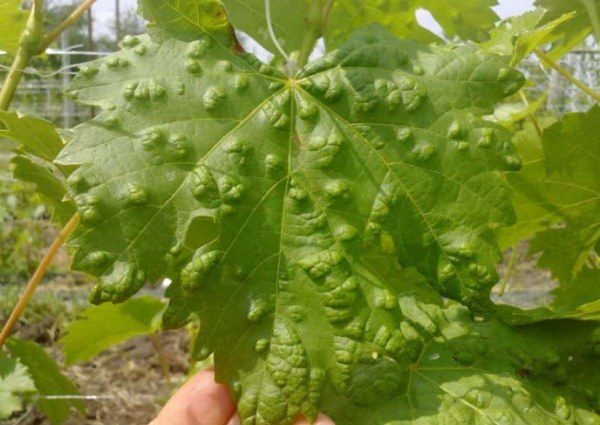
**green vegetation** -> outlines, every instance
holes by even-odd
[[[35,401],[52,423],[63,423],[70,411],[85,408],[77,401],[43,397],[77,391],[42,348],[30,342],[7,338],[65,239],[75,269],[94,278],[90,301],[95,304],[67,326],[60,340],[66,363],[86,361],[125,339],[192,324],[199,330],[190,350],[194,362],[213,357],[217,379],[230,386],[244,425],[288,425],[300,414],[312,419],[321,411],[341,425],[431,423],[600,424],[600,326],[600,144],[600,95],[556,61],[598,30],[599,1],[590,0],[566,6],[565,2],[538,0],[540,9],[499,23],[489,0],[469,0],[450,7],[445,1],[292,0],[287,2],[191,0],[171,2],[140,0],[139,11],[148,22],[148,34],[124,37],[117,52],[83,65],[65,94],[76,103],[96,108],[96,116],[72,129],[60,130],[36,117],[0,110],[0,135],[12,141],[14,177],[32,185],[63,228],[32,277],[0,335],[0,400],[7,399],[4,418],[22,409],[20,397]],[[531,309],[499,303],[492,295],[508,290],[497,270],[504,250],[526,243],[537,260],[537,274],[548,269],[557,283],[551,303]],[[517,67],[531,55],[576,87],[594,104],[588,111],[552,118],[540,107],[546,98],[526,99],[527,80]],[[22,68],[93,3],[86,0],[70,17],[49,31],[43,23],[43,1],[35,1],[17,51],[13,50],[15,63],[0,92],[0,105],[6,110],[18,88]],[[276,55],[270,64],[245,51],[234,30],[242,30]],[[415,9],[430,10],[452,42],[446,43],[415,22]],[[170,281],[163,298],[134,297],[146,285]],[[325,40],[325,55],[309,61],[318,39]],[[499,119],[493,114],[504,106],[510,112]]]

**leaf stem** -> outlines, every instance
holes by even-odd
[[[568,71],[557,63],[545,53],[539,49],[535,49],[535,53],[542,61],[555,70],[561,75],[584,92],[590,96],[597,101],[600,102],[600,94],[589,87],[581,81],[576,78]]]
[[[591,23],[596,41],[600,45],[600,19],[597,12],[596,1],[592,0],[581,0],[581,1],[585,7]]]
[[[65,20],[60,23],[53,29],[46,34],[42,39],[38,45],[36,50],[36,54],[40,54],[44,52],[54,40],[56,40],[64,30],[76,22],[93,4],[96,0],[86,0],[78,6]]]
[[[325,23],[324,18],[329,15],[328,10],[330,10],[333,4],[333,0],[328,0],[324,8],[322,6],[322,0],[313,0],[310,5],[307,20],[307,27],[301,44],[297,62],[299,68],[304,67],[307,63],[310,55],[314,49],[316,43],[323,32],[323,28]]]
[[[54,241],[53,241],[29,282],[0,333],[0,348],[2,347],[9,335],[12,329],[17,322],[27,304],[31,298],[50,264],[56,255],[59,249],[64,243],[69,235],[77,225],[79,221],[79,214],[75,214],[64,227]]]
[[[32,5],[26,26],[21,35],[19,42],[19,46],[7,77],[0,91],[0,110],[7,110],[13,98],[18,86],[25,68],[30,60],[34,55],[35,45],[41,34],[43,23],[43,0],[35,0]]]
[[[285,60],[290,64],[291,60],[289,56],[282,47],[279,43],[273,29],[271,15],[271,9],[270,0],[264,0],[265,14],[268,32],[271,39],[276,48]]]
[[[501,283],[498,289],[498,294],[501,298],[504,295],[507,288],[511,279],[514,268],[515,262],[517,258],[518,251],[518,247],[516,244],[512,249],[511,256]]]
[[[532,122],[536,131],[536,132],[540,138],[540,139],[543,138],[543,131],[539,122],[535,116],[532,112],[528,112],[528,115]],[[523,89],[519,90],[519,95],[526,108],[530,108],[530,104],[528,99]]]
[[[153,333],[149,335],[149,337],[152,344],[155,349],[162,371],[163,375],[167,381],[170,386],[172,381],[171,378],[169,365],[166,359],[166,356],[163,349],[159,339],[157,333]]]

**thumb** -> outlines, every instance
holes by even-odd
[[[196,375],[180,388],[164,407],[156,419],[149,425],[225,425],[234,414],[235,408],[228,389],[225,385],[217,384],[214,377],[214,371],[206,370]]]

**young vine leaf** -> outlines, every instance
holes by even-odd
[[[25,27],[27,19],[27,12],[21,8],[22,0],[0,0],[0,22],[2,22],[2,31],[0,31],[0,51],[4,51],[12,54],[17,50],[21,33]]]
[[[374,2],[366,0],[339,0],[334,2],[325,38],[328,47],[340,46],[352,31],[372,22],[381,24],[397,36],[409,38],[425,43],[439,41],[439,37],[423,27],[416,21],[416,12],[420,9],[430,12],[443,30],[445,35],[451,38],[456,37],[466,40],[481,41],[487,39],[487,32],[492,29],[499,18],[491,8],[498,3],[494,0],[472,0],[457,2],[445,0],[391,0],[384,2]]]
[[[160,326],[160,315],[164,309],[164,303],[153,297],[147,296],[128,300],[120,305],[106,304],[91,307],[81,312],[78,319],[68,324],[65,330],[65,334],[60,341],[67,364],[90,360],[101,352],[122,342],[137,336],[148,335],[157,331]]]
[[[452,48],[424,47],[396,38],[378,26],[357,33],[341,48],[312,63],[291,79],[249,55],[235,55],[222,36],[209,33],[191,43],[164,37],[160,45],[146,37],[126,38],[122,51],[84,67],[68,92],[74,99],[106,109],[97,118],[76,128],[73,140],[60,153],[58,163],[82,166],[69,177],[70,190],[83,222],[73,236],[74,266],[102,278],[92,294],[93,302],[124,301],[149,280],[168,275],[174,282],[167,295],[172,299],[163,319],[168,326],[182,325],[192,314],[200,317],[202,328],[195,348],[198,358],[214,352],[218,377],[240,392],[240,411],[246,423],[287,423],[297,414],[315,415],[323,386],[350,397],[355,379],[362,374],[364,353],[403,363],[409,345],[392,279],[382,267],[416,266],[441,293],[480,309],[488,302],[489,290],[496,280],[495,264],[500,258],[491,229],[513,222],[513,212],[499,171],[520,168],[507,131],[481,118],[496,102],[520,89],[524,79],[500,57],[481,53],[473,46]],[[378,358],[368,372],[376,379]]]
[[[545,25],[562,17],[575,12],[575,17],[556,27],[552,33],[552,38],[555,39],[549,55],[555,60],[559,59],[574,48],[581,44],[592,32],[592,24],[584,2],[580,0],[576,1],[552,0],[536,0],[535,5],[543,8],[547,10],[541,23]],[[596,16],[600,16],[600,0],[591,0],[596,10]]]
[[[0,419],[7,419],[14,413],[22,409],[21,395],[27,393],[31,393],[35,391],[35,385],[28,373],[26,368],[16,359],[11,358],[0,352]]]
[[[41,195],[48,205],[54,208],[54,218],[61,223],[66,223],[75,211],[73,202],[65,200],[66,190],[66,177],[69,171],[51,165],[63,146],[63,141],[53,124],[36,117],[10,112],[0,111],[0,137],[13,141],[18,147],[13,151],[17,154],[11,160],[14,178],[36,185],[37,192]]]
[[[61,372],[59,367],[53,359],[37,344],[33,342],[14,339],[9,339],[6,344],[7,349],[13,357],[18,359],[25,366],[35,385],[35,390],[39,399],[35,402],[39,409],[45,414],[52,425],[58,425],[63,423],[69,418],[71,407],[85,413],[85,407],[82,401],[75,397],[80,394],[73,382]],[[61,396],[55,399],[48,396]]]
[[[550,22],[541,23],[546,13],[543,9],[536,9],[536,10],[502,21],[499,25],[490,31],[490,39],[480,44],[484,51],[497,54],[511,56],[511,64],[516,65],[524,58],[538,48],[553,41],[557,38],[556,29],[573,19],[576,14],[575,11],[565,14]]]

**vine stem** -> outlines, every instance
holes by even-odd
[[[26,26],[20,37],[19,44],[15,57],[5,81],[0,91],[0,110],[4,111],[7,110],[13,98],[25,68],[33,55],[32,43],[36,43],[36,39],[41,33],[43,25],[43,0],[36,0],[32,5]]]
[[[600,19],[597,12],[596,3],[594,0],[581,0],[581,1],[585,7],[591,23],[596,41],[600,45]]]
[[[537,134],[540,138],[541,140],[543,137],[543,131],[541,126],[538,120],[532,112],[529,112],[528,115],[531,120],[533,124]],[[523,89],[519,90],[519,95],[526,108],[530,108],[530,103]]]
[[[36,54],[40,54],[44,52],[53,41],[57,39],[64,30],[76,22],[83,14],[87,12],[89,8],[93,5],[96,0],[86,0],[78,6],[67,18],[60,23],[53,29],[48,32],[42,39],[38,45],[36,50]]]
[[[26,287],[25,290],[19,299],[12,312],[0,333],[0,348],[3,346],[12,329],[17,322],[27,304],[31,298],[50,264],[51,264],[59,249],[65,242],[68,236],[78,224],[79,220],[79,215],[75,214],[64,227],[56,238],[52,243],[49,248]]]
[[[542,61],[555,70],[561,75],[584,92],[590,96],[597,101],[600,102],[600,94],[589,87],[581,81],[576,78],[568,71],[557,63],[545,53],[539,49],[535,49],[535,53]]]

